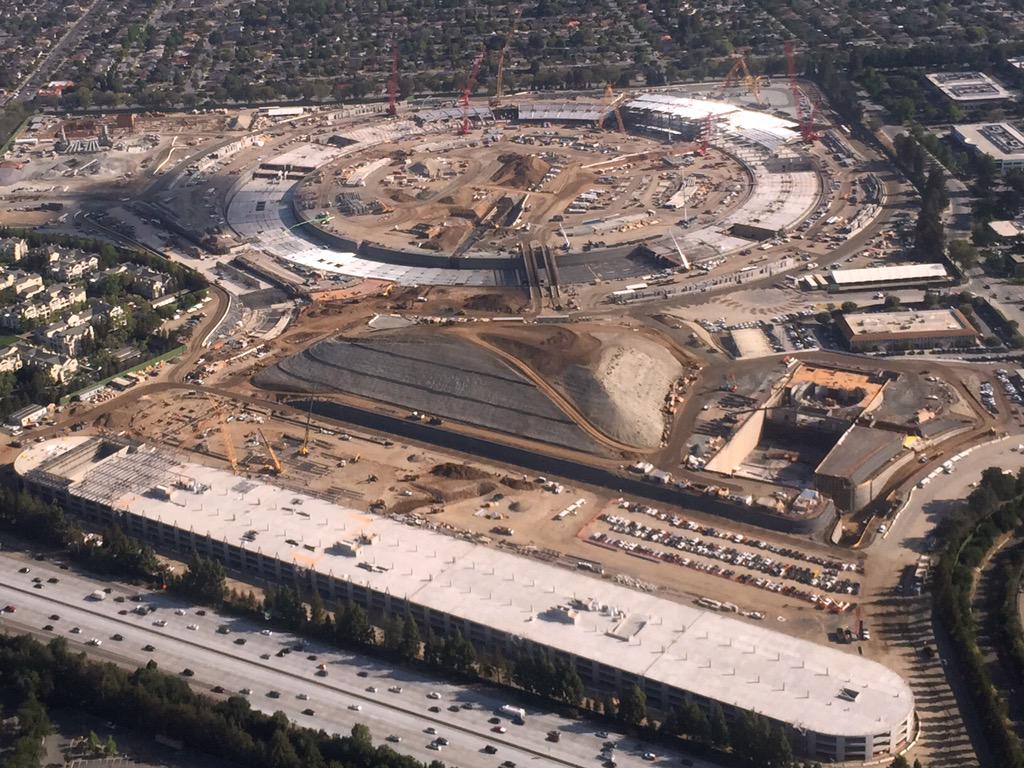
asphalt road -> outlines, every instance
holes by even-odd
[[[511,702],[501,691],[484,686],[451,685],[439,678],[384,663],[380,660],[310,643],[305,650],[276,655],[295,646],[299,638],[285,633],[262,634],[259,624],[210,612],[199,616],[196,607],[164,593],[146,593],[143,602],[132,601],[135,590],[116,584],[105,600],[90,599],[91,593],[110,584],[84,577],[50,562],[39,562],[7,553],[0,555],[0,605],[16,607],[15,613],[0,612],[0,629],[10,632],[32,632],[42,637],[60,636],[93,656],[137,667],[153,658],[164,671],[181,673],[186,667],[195,673],[188,681],[201,692],[221,685],[229,696],[251,688],[246,696],[254,708],[270,713],[280,710],[299,725],[346,734],[356,722],[367,725],[377,742],[392,734],[402,739],[392,747],[422,760],[441,759],[450,766],[496,767],[509,759],[519,766],[600,766],[601,726],[515,703],[528,709],[526,724],[518,727],[503,717],[499,734],[490,720],[499,706]],[[716,768],[706,761],[661,754],[652,763],[641,756],[652,747],[615,733],[606,737],[617,743],[616,762],[623,768],[638,768],[643,765],[689,765]],[[439,752],[427,747],[436,735],[426,733],[429,727],[451,742]],[[558,744],[547,741],[546,734],[553,729],[562,734]],[[141,604],[157,610],[144,616],[132,612]],[[319,664],[326,664],[328,677],[315,676]],[[488,743],[498,750],[491,756],[482,751]],[[231,628],[228,635],[216,631],[222,624]],[[87,644],[93,637],[102,643],[98,646]],[[39,578],[43,586],[36,589],[33,580]],[[437,700],[427,697],[435,692],[441,696]],[[400,694],[388,689],[400,685]]]

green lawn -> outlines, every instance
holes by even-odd
[[[18,336],[8,335],[0,335],[0,348],[6,347],[11,345],[21,340]]]

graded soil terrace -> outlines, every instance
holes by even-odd
[[[280,391],[354,394],[436,416],[589,453],[657,449],[667,433],[665,404],[685,366],[667,347],[653,339],[618,328],[573,328],[538,326],[501,328],[491,325],[484,331],[464,327],[448,330],[435,328],[376,333],[368,337],[322,340],[256,375],[257,386]]]

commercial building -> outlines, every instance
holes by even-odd
[[[896,469],[904,466],[916,457],[905,446],[906,436],[899,432],[853,425],[843,434],[815,471],[814,483],[816,489],[832,498],[841,509],[848,510],[861,509],[877,497]]]
[[[944,265],[937,263],[913,263],[853,269],[833,269],[828,272],[828,289],[835,291],[893,288],[948,284],[952,282],[952,278]]]
[[[994,236],[1001,241],[1011,241],[1021,236],[1024,232],[1014,221],[1008,220],[995,220],[988,223],[989,232]]]
[[[978,342],[979,334],[962,313],[954,307],[928,310],[906,310],[886,312],[865,312],[843,313],[837,321],[837,327],[852,351],[946,348],[972,346]]]
[[[955,125],[952,128],[952,136],[968,150],[991,157],[1002,172],[1024,168],[1024,134],[1008,123],[976,123]]]
[[[927,74],[926,78],[944,95],[951,100],[962,106],[969,106],[1003,100],[1011,98],[1012,94],[994,79],[983,73],[974,71],[963,71],[959,72],[943,72]]]
[[[36,424],[48,415],[48,409],[44,406],[34,404],[30,404],[11,413],[7,420],[9,425],[22,428]]]
[[[353,600],[379,616],[409,612],[423,627],[441,635],[459,631],[483,651],[541,650],[574,666],[590,691],[617,691],[634,683],[643,688],[655,713],[692,701],[703,707],[719,701],[730,718],[752,710],[783,726],[798,753],[823,761],[864,761],[892,756],[906,746],[915,731],[914,697],[906,682],[891,670],[867,659],[772,631],[762,626],[627,588],[603,579],[423,528],[414,521],[368,515],[304,494],[181,460],[150,447],[102,437],[68,436],[33,445],[18,456],[14,468],[26,485],[93,524],[117,523],[128,533],[169,551],[188,552],[195,549],[255,578],[315,588],[327,602]]]

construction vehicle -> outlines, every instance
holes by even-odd
[[[522,11],[521,7],[516,12],[513,18],[511,26],[500,51],[497,65],[496,84],[495,94],[489,101],[490,106],[494,107],[500,106],[503,98],[505,64],[510,42],[515,32],[515,28]]]
[[[764,83],[764,78],[752,74],[749,69],[743,53],[737,53],[733,55],[734,63],[727,74],[722,88],[722,92],[735,85],[742,80],[750,94],[754,97],[758,104],[762,103],[760,90]]]
[[[266,435],[262,431],[262,429],[257,429],[257,433],[262,440],[267,450],[271,463],[270,467],[276,476],[284,473],[284,468]]]
[[[480,51],[475,58],[470,74],[463,89],[459,102],[462,110],[462,119],[459,130],[459,135],[467,135],[470,130],[469,107],[470,98],[475,88],[480,69],[484,58],[484,51]]]
[[[238,460],[227,424],[227,420],[220,403],[213,398],[208,392],[206,396],[218,417],[219,427],[224,445],[225,453],[233,470],[237,475],[238,469]]]
[[[306,458],[309,454],[310,426],[311,422],[312,400],[307,410],[307,416],[303,441],[298,451],[299,455]]]

